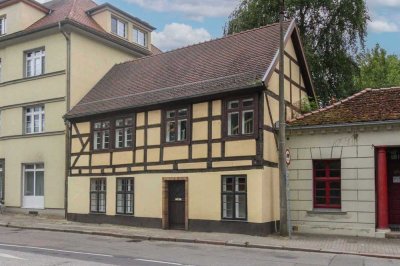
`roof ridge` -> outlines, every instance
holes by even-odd
[[[73,2],[71,6],[71,8],[66,17],[66,18],[71,19],[73,18],[72,14],[74,10],[76,2],[77,2],[77,0],[73,0]]]
[[[174,49],[160,54],[157,54],[144,57],[137,59],[135,59],[129,60],[115,65],[119,65],[131,63],[135,63],[137,62],[145,59],[154,57],[167,54],[178,51],[186,49],[197,46],[203,45],[217,41],[234,37],[251,32],[255,31],[274,26],[275,26],[280,23],[279,22],[266,25],[251,29],[228,35],[206,41],[201,42]],[[285,21],[284,23],[292,23],[293,19],[289,21]]]
[[[375,90],[379,90],[381,89],[377,89],[367,88],[363,90],[348,97],[330,105],[319,109],[299,116],[295,118],[288,121],[290,123],[295,121],[304,119],[306,117],[329,110],[351,100],[364,94]]]

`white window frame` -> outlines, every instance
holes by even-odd
[[[144,31],[137,28],[133,28],[133,42],[142,46],[146,47],[147,45],[147,32]],[[139,40],[139,34],[143,34],[143,42],[142,44]]]
[[[0,35],[5,35],[6,33],[7,28],[6,25],[6,20],[7,22],[6,16],[2,16],[1,18],[0,16]]]
[[[23,165],[24,175],[24,192],[23,190],[24,196],[37,196],[41,197],[44,196],[44,177],[45,173],[44,164],[42,163],[33,163],[31,164],[25,164]],[[33,172],[34,177],[33,186],[33,195],[25,195],[26,191],[25,190],[26,183],[25,185],[26,179],[26,174],[29,172]],[[43,172],[43,195],[36,195],[36,186],[37,172]],[[27,169],[27,166],[33,166],[33,169]],[[42,166],[43,167],[38,167],[38,166]]]
[[[44,47],[39,49],[26,52],[25,53],[25,76],[28,77],[32,77],[42,75],[45,73],[45,51]]]
[[[25,130],[25,134],[34,134],[43,133],[45,129],[45,107],[44,105],[41,105],[37,106],[25,107],[24,115],[25,119],[24,120]],[[28,125],[28,118],[30,118],[30,125]],[[35,120],[35,116],[39,116],[37,120]],[[35,128],[38,128],[38,131],[35,131]],[[38,125],[35,125],[37,121]],[[39,108],[39,110],[35,109]]]
[[[116,21],[116,32],[114,32],[112,28],[112,23],[111,26],[111,32],[115,34],[120,37],[125,38],[127,38],[127,28],[128,24],[124,21],[118,18],[113,16],[111,19]],[[122,31],[123,29],[123,33],[122,35]],[[121,28],[122,26],[122,30]]]

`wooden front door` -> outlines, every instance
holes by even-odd
[[[168,220],[170,229],[185,229],[185,200],[186,202],[185,195],[185,181],[168,181]]]
[[[389,213],[389,222],[390,226],[398,228],[400,225],[400,149],[394,149],[388,151],[388,179]]]

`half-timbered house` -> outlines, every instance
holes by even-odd
[[[278,119],[278,83],[279,24],[273,24],[264,27],[164,53],[116,65],[96,85],[66,116],[70,127],[70,154],[68,188],[68,219],[81,222],[114,223],[149,227],[176,228],[199,231],[234,232],[263,235],[274,231],[279,222],[279,184],[277,147],[274,126]],[[291,119],[301,112],[302,104],[315,95],[295,22],[286,22],[284,26],[285,36],[285,97],[287,104],[287,119]]]

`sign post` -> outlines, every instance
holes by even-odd
[[[289,238],[293,237],[292,236],[291,216],[290,211],[290,195],[289,176],[289,171],[287,167],[286,173],[285,180],[286,178],[286,184],[287,202],[287,216],[288,234]],[[289,166],[291,162],[291,157],[289,148],[288,150],[287,148],[285,153],[286,157],[286,165]]]

